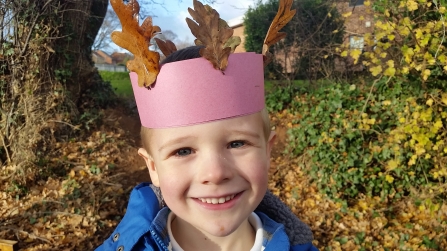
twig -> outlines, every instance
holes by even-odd
[[[3,132],[1,135],[2,143],[4,147],[3,148],[6,153],[7,157],[8,163],[11,163],[11,159],[10,157],[8,148],[4,139],[4,137]]]
[[[125,175],[125,174],[123,171],[122,173],[118,173],[114,175],[108,177],[108,179],[114,178],[120,176]]]
[[[372,93],[373,89],[375,85],[381,78],[380,76],[379,78],[378,78],[374,81],[372,86],[371,87],[370,91],[363,107],[362,111],[359,116],[361,116],[362,113],[364,113],[365,110],[368,102]]]
[[[11,230],[17,232],[15,233],[20,233],[28,235],[29,237],[33,239],[37,239],[48,243],[52,243],[51,242],[50,240],[43,237],[38,236],[36,235],[17,228],[11,227],[0,227],[0,229],[5,230]]]
[[[443,32],[443,36],[441,41],[435,54],[434,58],[436,58],[439,51],[441,47],[444,42],[445,37],[446,33],[446,28],[444,18],[442,14],[441,15],[440,14],[441,18],[441,19],[443,27],[444,27]],[[438,10],[439,12],[439,9],[436,1],[433,1],[433,2]]]
[[[9,136],[9,131],[10,121],[12,120],[11,117],[12,113],[14,109],[15,102],[12,102],[12,105],[9,113],[6,118],[5,136],[9,139],[8,134]]]
[[[107,185],[119,187],[123,187],[122,186],[121,184],[110,183],[105,181],[101,181],[102,183]]]
[[[19,57],[22,57],[24,54],[29,44],[29,40],[30,40],[32,34],[34,34],[33,31],[37,21],[41,15],[42,12],[43,14],[46,7],[47,7],[49,3],[53,1],[54,0],[48,0],[43,6],[40,13],[37,14],[34,19],[31,25],[29,30],[30,30],[25,41],[24,46],[21,51],[19,55]]]
[[[44,203],[54,203],[62,205],[65,205],[65,203],[59,201],[51,200],[47,200],[45,199],[41,201],[42,205]]]
[[[47,120],[50,122],[61,123],[69,126],[76,130],[79,130],[79,126],[75,126],[67,122],[56,120]]]

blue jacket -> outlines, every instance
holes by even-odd
[[[167,218],[170,211],[166,206],[160,210],[158,198],[147,182],[143,183],[134,188],[131,194],[127,211],[124,217],[112,234],[96,251],[144,251],[168,251],[169,239],[166,226]],[[263,245],[266,251],[319,251],[309,240],[309,242],[298,244],[289,244],[291,243],[283,225],[274,221],[263,213],[257,211],[256,213],[260,218],[263,224],[264,231],[264,238]]]

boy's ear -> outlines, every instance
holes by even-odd
[[[138,150],[138,154],[143,158],[149,171],[149,173],[151,180],[152,184],[158,187],[159,187],[159,181],[157,169],[156,170],[155,164],[152,158],[144,148],[139,148]]]
[[[271,131],[269,138],[267,142],[267,154],[270,159],[271,152],[273,147],[273,145],[276,139],[276,133],[275,131]]]

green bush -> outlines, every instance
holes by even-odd
[[[288,150],[294,155],[309,154],[312,158],[311,168],[307,171],[315,180],[321,190],[334,198],[350,199],[364,193],[370,196],[377,195],[391,199],[407,195],[412,187],[425,186],[435,186],[440,182],[444,182],[447,175],[445,154],[447,150],[444,145],[447,141],[446,133],[447,95],[435,90],[425,94],[422,90],[407,83],[396,83],[392,89],[388,87],[386,81],[382,80],[372,87],[349,85],[337,85],[317,91],[312,95],[297,96],[292,102],[291,108],[302,117],[294,122],[295,127],[289,130],[290,141]]]
[[[267,109],[271,112],[281,111],[282,110],[286,108],[292,102],[293,98],[297,93],[298,89],[291,85],[289,85],[284,87],[276,86],[271,87],[269,91],[266,94],[265,102],[266,104]]]
[[[99,107],[104,108],[108,106],[116,104],[116,96],[114,92],[111,84],[107,81],[101,81],[99,78],[98,81],[84,93],[83,92],[82,98],[83,102],[81,108],[85,109],[89,107]]]

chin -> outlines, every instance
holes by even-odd
[[[211,228],[210,227],[206,228],[203,228],[202,230],[207,232],[207,233],[216,237],[225,237],[233,233],[239,226],[232,226],[225,224],[220,225],[216,224],[216,226]]]

